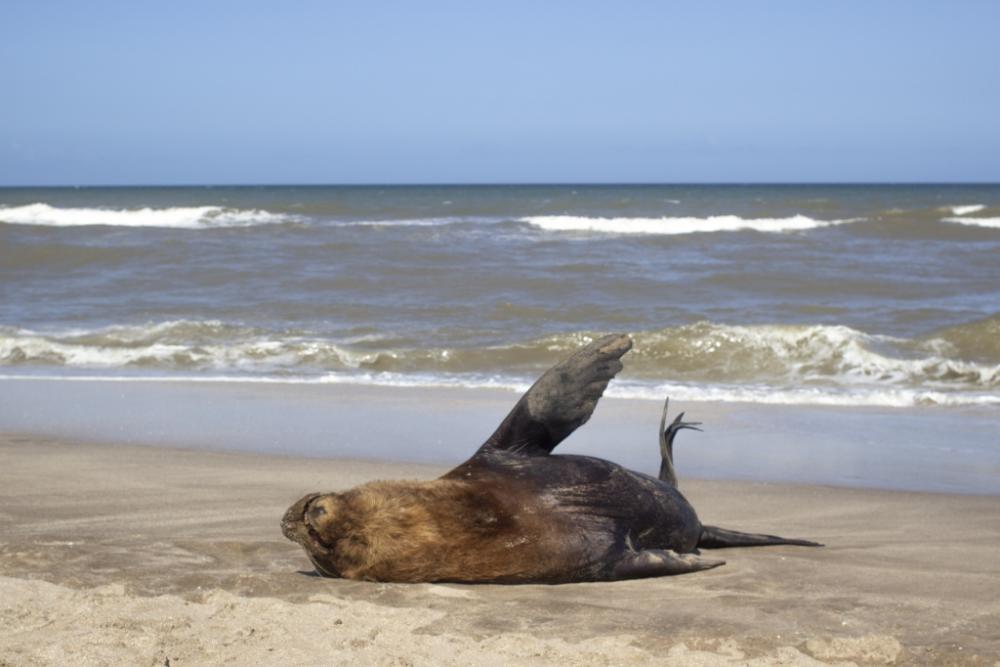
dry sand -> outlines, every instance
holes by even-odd
[[[1000,498],[738,482],[682,481],[682,487],[705,521],[729,527],[819,539],[829,545],[821,549],[787,547],[727,550],[727,566],[698,574],[639,581],[553,586],[394,585],[315,578],[299,548],[281,538],[277,523],[286,506],[309,490],[335,490],[375,478],[430,477],[444,471],[438,467],[53,441],[12,435],[0,437],[0,665],[469,665],[629,665],[1000,664]]]

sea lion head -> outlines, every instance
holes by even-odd
[[[340,521],[344,512],[344,502],[341,496],[335,493],[324,494],[314,493],[305,496],[290,507],[286,512],[281,522],[282,531],[285,537],[301,545],[319,574],[330,577],[342,577],[341,573],[335,564],[337,544],[341,536]]]

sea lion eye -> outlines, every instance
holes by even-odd
[[[307,515],[310,519],[314,521],[326,515],[326,509],[321,505],[314,505],[307,510]]]
[[[328,530],[337,523],[338,515],[338,508],[339,500],[333,493],[328,495],[318,496],[309,501],[303,509],[303,513],[302,518],[307,525],[321,532]]]

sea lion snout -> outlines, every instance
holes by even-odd
[[[303,546],[307,552],[318,554],[328,553],[332,549],[338,538],[338,523],[342,516],[341,508],[343,503],[342,499],[335,493],[323,494],[314,493],[305,496],[290,507],[283,517],[281,524],[283,534],[289,539]]]
[[[281,522],[282,531],[285,537],[301,546],[319,574],[330,577],[341,577],[332,557],[337,539],[336,530],[337,508],[343,501],[335,494],[325,494],[313,493],[305,496],[291,506],[284,515]]]
[[[303,540],[307,539],[307,528],[304,524],[304,515],[307,505],[313,500],[322,494],[317,493],[313,493],[305,496],[291,506],[284,515],[281,521],[281,527],[283,535],[288,539],[298,543],[303,543]]]

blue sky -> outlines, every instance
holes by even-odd
[[[0,185],[71,184],[633,182],[1000,181],[1000,2],[518,2],[129,2],[59,2],[5,1],[0,26]]]

